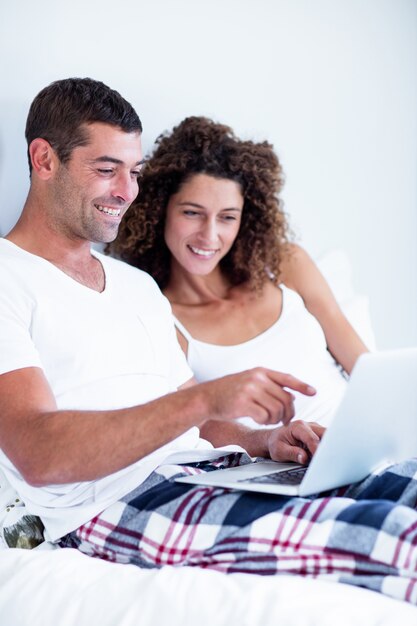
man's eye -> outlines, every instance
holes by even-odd
[[[133,171],[132,170],[131,175],[137,178],[138,179],[140,177],[141,173],[141,171]]]
[[[113,173],[113,170],[110,168],[99,168],[98,171],[101,174],[108,175]]]

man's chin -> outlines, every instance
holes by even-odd
[[[91,237],[91,242],[96,245],[100,245],[100,244],[104,245],[112,242],[116,239],[118,232],[118,226],[114,231],[110,232],[108,231],[100,233],[94,233],[94,236]]]

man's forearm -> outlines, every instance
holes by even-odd
[[[124,409],[95,411],[57,410],[56,402],[41,368],[31,367],[0,375],[0,442],[3,450],[27,482],[36,486],[93,480],[122,469],[168,443],[193,426],[203,426],[203,434],[218,447],[227,444],[239,444],[254,456],[266,456],[269,450],[268,437],[270,430],[252,430],[232,421],[242,415],[251,415],[260,423],[272,424],[282,421],[286,424],[294,415],[293,396],[284,388],[293,389],[311,396],[314,391],[307,385],[292,376],[263,368],[257,368],[203,383],[166,395],[143,405]],[[217,420],[215,424],[203,423],[207,420]]]
[[[212,419],[204,422],[200,429],[200,436],[217,447],[234,444],[243,447],[248,453],[251,456],[269,457],[269,453],[267,445],[267,439],[270,432],[269,429],[253,429],[235,421],[218,420]]]
[[[109,411],[58,411],[50,410],[22,419],[10,438],[4,431],[2,445],[3,449],[28,482],[36,486],[93,480],[117,471],[137,461],[171,441],[193,426],[199,426],[207,415],[197,389],[172,393],[140,406]]]

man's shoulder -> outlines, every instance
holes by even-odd
[[[11,258],[17,255],[20,249],[9,241],[3,237],[0,237],[0,254],[1,258],[8,259],[6,258]]]
[[[20,271],[21,266],[26,268],[29,264],[28,254],[4,238],[0,238],[0,262],[1,268],[0,277],[5,281],[9,281],[10,279],[14,279],[14,275]]]
[[[37,255],[31,253],[4,237],[0,237],[0,257],[2,266],[14,267],[17,263],[18,266],[33,265],[33,260],[37,258]]]

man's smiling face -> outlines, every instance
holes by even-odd
[[[87,130],[89,137],[88,145],[75,147],[68,162],[59,164],[51,184],[51,204],[53,211],[50,216],[50,224],[55,231],[69,238],[104,243],[112,241],[116,238],[121,219],[138,193],[138,179],[142,162],[141,137],[138,132],[128,133],[115,126],[99,122],[88,124]]]

